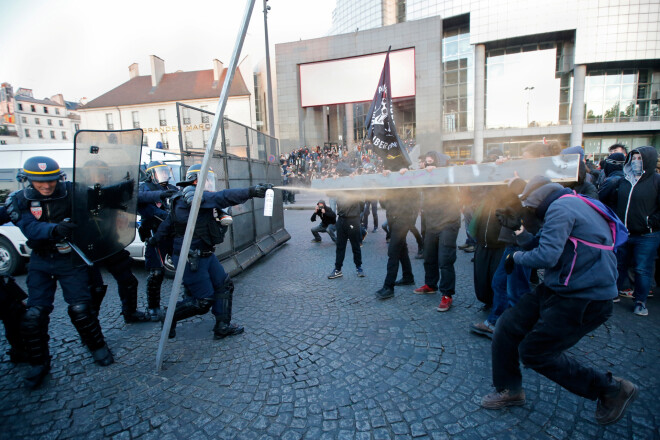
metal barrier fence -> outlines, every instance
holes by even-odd
[[[283,184],[279,162],[279,144],[278,140],[231,120],[225,118],[210,165],[215,177],[217,190],[248,187],[257,183]],[[282,192],[276,190],[272,217],[263,216],[264,199],[253,199],[244,204],[232,208],[233,223],[222,244],[216,246],[216,255],[230,275],[238,273],[280,244],[288,240],[290,236],[284,227]],[[177,102],[177,116],[182,169],[182,177],[191,165],[202,162],[206,143],[209,139],[213,113]]]

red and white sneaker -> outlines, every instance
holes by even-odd
[[[453,300],[451,296],[443,295],[441,301],[440,305],[437,307],[437,311],[442,312],[448,311],[451,307]]]
[[[619,296],[625,298],[630,298],[630,299],[634,298],[634,293],[633,289],[625,289],[619,291]]]
[[[437,289],[432,288],[426,284],[414,290],[413,289],[413,293],[418,294],[429,294],[436,293],[437,291]]]

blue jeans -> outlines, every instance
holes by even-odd
[[[493,303],[490,313],[487,319],[489,323],[495,324],[497,320],[508,307],[513,307],[524,294],[530,292],[530,288],[529,281],[531,273],[531,268],[517,264],[514,265],[514,270],[510,275],[506,273],[504,263],[507,256],[521,249],[514,246],[505,247],[504,253],[497,268],[493,277],[491,286],[494,292]]]
[[[624,286],[627,276],[627,272],[629,265],[633,268],[635,276],[634,285],[634,298],[636,302],[640,302],[645,304],[651,287],[657,250],[660,245],[660,231],[642,235],[631,235],[626,243],[617,249],[617,266],[618,272],[617,287],[621,290]]]

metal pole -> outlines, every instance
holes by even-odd
[[[273,106],[272,86],[271,77],[271,73],[269,51],[269,45],[267,21],[267,13],[271,6],[267,6],[267,0],[263,0],[264,27],[265,35],[265,52],[266,62],[267,88],[268,122],[269,135],[271,136],[270,142],[272,142],[272,138],[275,138],[275,136]]]
[[[234,77],[254,5],[256,0],[248,0],[242,22],[223,85],[215,114],[210,137],[208,141],[199,176],[182,245],[179,259],[168,305],[168,309],[163,326],[159,343],[156,362],[157,372],[161,372],[165,343],[167,342],[179,293],[196,222],[209,167],[210,159],[222,124],[230,87]]]

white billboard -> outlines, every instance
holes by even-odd
[[[385,59],[386,53],[375,54],[299,65],[301,101],[301,107],[307,107],[366,101],[372,100],[376,90]],[[392,94],[393,98],[408,97],[415,95],[415,52],[414,48],[390,51],[390,63]]]

